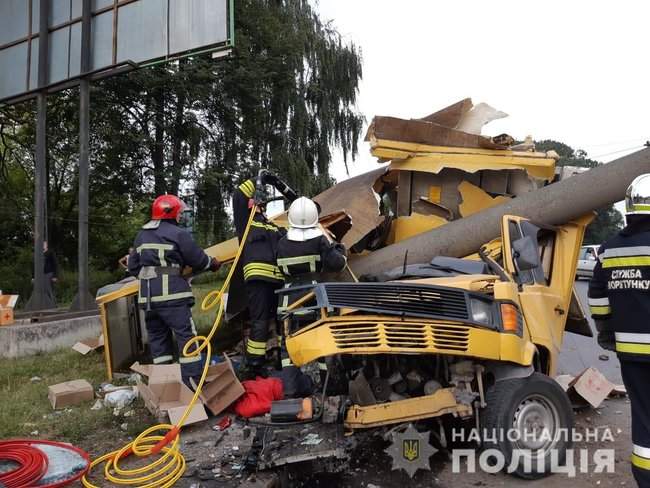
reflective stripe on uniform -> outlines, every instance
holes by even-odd
[[[256,341],[249,339],[247,343],[247,353],[254,355],[265,355],[266,351],[266,342]]]
[[[619,333],[615,333],[616,345],[616,351],[618,352],[636,354],[643,354],[650,355],[650,334],[632,333]]]
[[[168,296],[169,294],[169,277],[167,274],[163,274],[161,278],[162,279],[161,288],[161,296]]]
[[[588,300],[590,311],[592,315],[608,315],[611,313],[611,309],[609,300],[606,296],[605,298],[589,298]]]
[[[650,344],[650,334],[640,333],[622,333],[616,332],[615,335],[616,340],[622,342],[635,343]]]
[[[646,470],[650,470],[650,448],[641,446],[635,444],[633,447],[632,463],[635,467],[640,468]]]
[[[265,224],[261,222],[253,221],[251,223],[252,228],[253,227],[261,228],[263,229],[274,232],[278,232],[279,231],[278,227],[274,226],[275,225]]]
[[[173,300],[187,298],[191,298],[195,295],[190,291],[188,292],[182,292],[164,295],[158,296],[151,296],[151,302],[160,302]],[[141,303],[147,303],[147,297],[140,297],[138,301]]]
[[[171,355],[164,355],[152,359],[154,364],[159,364],[171,361],[173,361],[173,356]]]
[[[650,256],[636,256],[632,257],[605,258],[604,258],[602,267],[605,268],[626,267],[633,266],[650,266]]]
[[[599,307],[594,306],[590,306],[590,311],[592,315],[607,315],[611,314],[611,307],[607,306],[597,306]]]
[[[605,250],[600,257],[601,259],[603,268],[607,268],[631,266],[650,266],[650,246],[630,246],[632,247],[613,248]]]
[[[283,280],[283,276],[278,267],[272,264],[258,262],[255,262],[244,265],[244,278],[248,279],[256,276],[265,277],[277,280]]]
[[[142,250],[154,250],[158,251],[158,256],[160,263],[161,267],[167,266],[165,255],[165,251],[169,251],[174,250],[174,245],[169,244],[151,243],[144,243],[137,247],[136,251],[140,254]]]
[[[202,358],[200,354],[199,355],[191,357],[183,357],[179,358],[179,363],[184,364],[193,363],[202,361]]]
[[[239,188],[246,197],[251,198],[253,195],[255,190],[255,186],[251,180],[247,180],[239,186]]]
[[[278,266],[282,269],[285,274],[289,275],[291,274],[288,268],[290,266],[305,264],[309,264],[310,268],[310,272],[317,272],[316,263],[321,261],[320,255],[306,255],[304,256],[300,256],[285,258],[278,258],[277,261]]]

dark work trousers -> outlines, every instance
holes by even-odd
[[[632,469],[635,478],[640,488],[650,488],[650,389],[648,385],[648,378],[650,374],[650,362],[645,361],[621,360],[621,372],[631,406],[632,418],[632,440],[633,444]]]
[[[191,313],[191,307],[186,305],[177,307],[162,307],[153,309],[145,313],[146,326],[148,334],[148,339],[154,364],[169,364],[173,362],[173,343],[171,333],[173,333],[177,341],[179,362],[181,366],[181,374],[184,382],[189,385],[189,379],[199,380],[204,366],[202,357],[190,358],[184,357],[182,352],[187,342],[197,335]]]
[[[247,358],[252,365],[262,365],[265,359],[269,322],[276,319],[278,298],[275,292],[281,285],[278,283],[273,283],[261,280],[252,280],[246,282],[245,286],[248,299],[248,307],[251,323],[250,333],[246,349]]]
[[[314,385],[310,377],[301,371],[301,369],[294,365],[289,355],[286,345],[285,329],[282,326],[281,347],[281,360],[282,370],[281,377],[283,381],[285,398],[290,398],[303,397],[311,395],[314,389]],[[314,311],[299,315],[295,314],[290,318],[289,335],[315,321],[318,316]],[[327,365],[324,358],[319,358],[318,365],[322,384],[324,381],[324,376],[327,372]],[[288,305],[300,299],[303,294],[294,294],[288,298]]]

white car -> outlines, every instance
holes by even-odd
[[[593,271],[597,261],[597,253],[600,246],[598,245],[587,245],[581,247],[577,265],[576,279],[586,278],[590,280],[593,276]]]

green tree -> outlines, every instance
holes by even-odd
[[[613,206],[609,206],[601,209],[597,209],[597,215],[594,220],[587,228],[584,240],[585,244],[599,244],[615,233],[623,227],[624,221],[620,212]],[[601,164],[597,161],[589,158],[587,153],[583,150],[579,149],[574,149],[566,144],[552,140],[544,140],[536,142],[536,149],[540,151],[546,151],[553,150],[557,152],[560,157],[557,163],[558,166],[574,166],[588,168],[593,168]]]
[[[166,192],[194,195],[198,239],[202,245],[213,243],[231,235],[228,207],[232,192],[240,180],[255,175],[262,166],[278,173],[304,194],[315,194],[332,183],[329,171],[333,148],[341,149],[346,163],[356,156],[363,120],[355,105],[362,72],[359,48],[343,39],[331,25],[323,23],[307,0],[238,0],[235,4],[237,46],[229,59],[214,60],[208,55],[195,56],[178,62],[150,67],[93,84],[91,95],[91,154],[89,240],[93,269],[114,270],[118,258],[125,252],[146,216],[153,196]],[[28,290],[31,277],[28,255],[31,251],[35,133],[35,105],[33,101],[0,109],[0,230],[4,239],[0,240],[0,272],[10,268],[21,259],[20,280]],[[48,189],[49,241],[65,268],[76,268],[77,227],[78,92],[74,89],[48,96],[49,180]]]

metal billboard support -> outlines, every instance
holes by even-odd
[[[79,181],[78,224],[78,291],[71,306],[71,310],[87,310],[96,307],[93,298],[89,292],[88,246],[89,187],[89,148],[90,114],[90,82],[88,76],[81,76],[79,87],[80,92],[79,133]],[[81,66],[81,74],[86,75],[90,70],[91,30],[91,0],[83,0],[82,9]]]
[[[46,286],[44,270],[45,258],[43,250],[43,244],[46,239],[45,233],[47,214],[46,202],[47,188],[47,95],[45,88],[48,81],[48,38],[49,0],[40,0],[39,38],[38,83],[39,88],[44,88],[37,94],[37,112],[36,135],[34,213],[34,277],[32,294],[26,306],[26,310],[34,311],[55,308],[56,306],[52,296],[45,291],[50,288]]]

